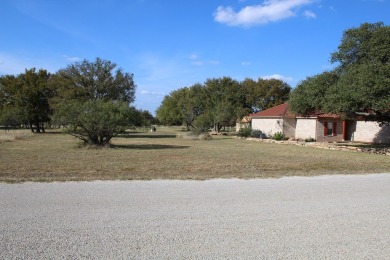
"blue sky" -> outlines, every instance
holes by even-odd
[[[135,82],[137,86],[135,106],[154,113],[165,95],[178,88],[204,82],[209,78],[228,76],[238,80],[249,78],[279,78],[294,87],[303,79],[334,67],[329,61],[331,52],[336,51],[341,39],[343,31],[349,28],[356,27],[365,22],[383,22],[390,25],[390,0],[172,0],[0,0],[0,75],[24,73],[25,68],[44,68],[53,73],[69,64],[86,59],[92,61],[97,57],[114,62],[126,72],[133,73]]]

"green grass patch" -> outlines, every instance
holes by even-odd
[[[238,139],[227,136],[213,136],[212,140],[196,140],[188,138],[175,138],[180,129],[176,128],[158,128],[157,132],[131,133],[113,139],[112,148],[80,148],[78,140],[70,136],[54,132],[36,135],[18,142],[0,142],[0,182],[49,181],[135,180],[168,179],[187,179],[202,180],[214,178],[270,178],[288,176],[313,176],[329,174],[348,174],[379,173],[390,172],[390,160],[387,156],[345,151],[338,151],[291,145],[270,144]]]

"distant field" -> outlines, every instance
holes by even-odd
[[[213,178],[268,178],[298,175],[307,176],[331,174],[379,173],[390,172],[390,160],[387,156],[341,151],[336,151],[290,145],[267,144],[251,141],[236,139],[226,136],[219,136],[207,141],[194,140],[175,137],[181,130],[172,128],[159,128],[155,133],[133,133],[113,140],[114,148],[93,149],[79,148],[79,141],[73,137],[56,132],[35,135],[25,139],[6,142],[0,142],[0,181],[7,182],[40,181],[72,181],[115,180],[188,179],[201,180]]]

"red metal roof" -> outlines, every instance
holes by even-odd
[[[251,117],[286,117],[290,118],[303,117],[300,115],[294,114],[288,111],[288,104],[287,102],[280,105],[252,114],[248,115]],[[322,113],[318,111],[319,112],[314,112],[313,114],[306,116],[308,117],[321,118],[337,118],[337,119],[341,118],[341,116],[336,114],[328,113]]]
[[[282,104],[277,106],[264,110],[258,112],[250,115],[252,117],[283,117],[287,116],[288,112],[288,103],[284,103]]]

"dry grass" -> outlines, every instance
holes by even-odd
[[[124,136],[113,140],[114,148],[93,149],[79,148],[77,140],[72,137],[56,133],[39,134],[21,141],[0,143],[0,181],[12,182],[31,181],[108,180],[116,179],[125,180],[176,179],[192,179],[201,180],[213,178],[265,178],[298,175],[312,176],[316,175],[333,174],[378,173],[390,172],[390,157],[381,155],[373,155],[361,153],[329,150],[291,145],[267,144],[233,138],[225,136],[213,136],[212,140],[204,141],[181,138],[176,138],[177,131],[166,128],[154,133],[141,133]]]
[[[32,130],[24,129],[22,130],[0,130],[0,143],[3,142],[12,142],[12,141],[25,139],[33,136],[33,133],[30,131]]]

